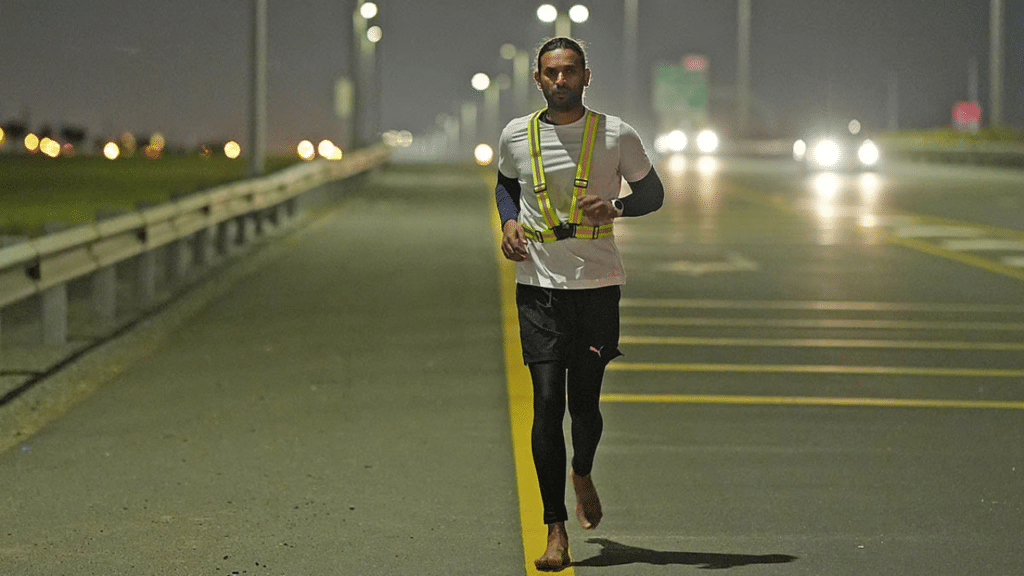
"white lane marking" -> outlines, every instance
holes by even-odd
[[[657,266],[658,270],[698,276],[711,273],[720,273],[750,271],[755,271],[760,269],[758,264],[736,253],[729,253],[716,260],[690,261],[681,261],[665,263]]]

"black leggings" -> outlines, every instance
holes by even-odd
[[[564,501],[566,480],[566,449],[562,426],[567,400],[571,421],[571,432],[573,449],[572,468],[577,475],[584,476],[590,474],[603,428],[603,421],[599,406],[600,390],[607,361],[594,352],[582,352],[569,362],[556,361],[533,363],[529,365],[534,391],[534,415],[531,438],[533,457],[538,477],[544,510],[544,523],[565,522],[568,516]]]

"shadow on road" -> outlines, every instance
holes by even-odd
[[[768,555],[755,555],[659,551],[630,546],[602,538],[591,538],[586,542],[601,545],[602,548],[598,555],[573,563],[574,566],[605,567],[632,564],[671,565],[689,565],[704,569],[725,569],[756,564],[776,564],[792,562],[798,558],[794,556],[778,554]]]

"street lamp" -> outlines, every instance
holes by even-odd
[[[563,37],[571,37],[571,27],[572,23],[582,23],[588,20],[589,16],[589,9],[580,3],[573,6],[566,12],[560,12],[553,4],[543,4],[537,8],[537,18],[543,22],[555,24],[555,35]]]

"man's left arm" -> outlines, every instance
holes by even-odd
[[[627,181],[632,193],[627,196],[617,200],[621,208],[619,216],[632,217],[641,216],[656,211],[664,204],[664,187],[653,165],[648,174],[638,181],[632,182]]]

